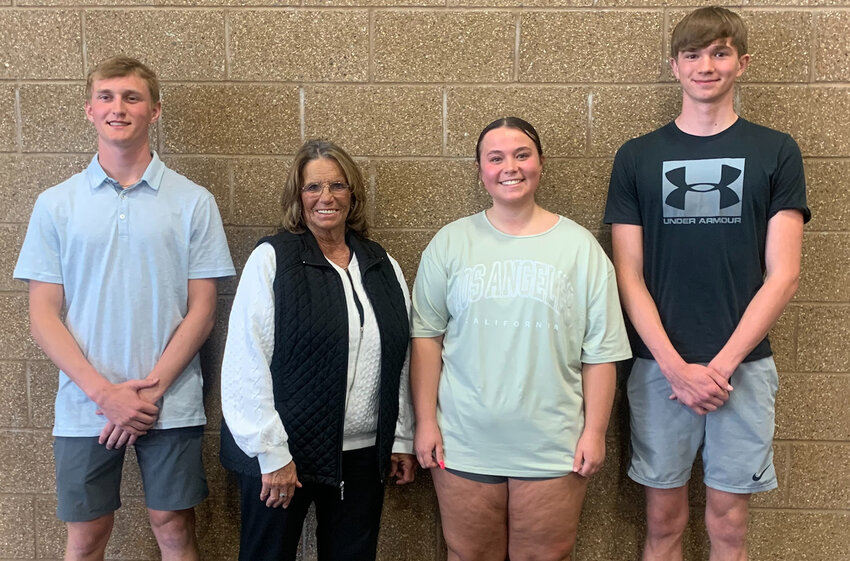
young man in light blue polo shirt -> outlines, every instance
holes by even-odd
[[[219,213],[211,193],[169,169],[150,151],[148,129],[160,117],[159,83],[154,73],[135,59],[115,57],[102,62],[88,74],[85,109],[98,134],[98,153],[84,171],[42,193],[36,202],[14,275],[29,282],[29,304],[32,336],[61,372],[55,406],[54,444],[59,518],[68,524],[67,560],[102,560],[120,502],[119,491],[124,453],[127,444],[134,444],[141,469],[150,521],[164,560],[198,560],[193,508],[208,495],[201,457],[202,428],[205,422],[198,351],[215,324],[216,278],[235,275]]]

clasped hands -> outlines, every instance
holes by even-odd
[[[706,366],[698,364],[688,363],[668,377],[672,391],[669,397],[672,400],[677,400],[701,416],[718,409],[728,400],[733,387],[728,381],[734,369],[728,370],[728,375],[722,372],[720,368],[710,363]]]
[[[159,383],[158,378],[131,380],[116,384],[111,384],[102,392],[97,401],[97,414],[105,416],[107,421],[98,438],[98,442],[108,449],[114,449],[133,444],[139,436],[143,436],[152,428],[158,417],[159,409],[154,403],[162,396],[157,387]]]

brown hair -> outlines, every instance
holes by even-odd
[[[138,60],[130,57],[122,56],[115,56],[102,61],[90,70],[87,77],[86,90],[86,99],[91,101],[93,82],[97,80],[124,77],[133,74],[145,81],[149,90],[151,101],[151,105],[155,105],[160,99],[160,83],[155,73],[147,66]]]
[[[538,152],[538,155],[542,161],[543,151],[539,135],[533,126],[526,121],[518,117],[504,117],[494,121],[489,124],[481,131],[476,144],[476,163],[480,163],[480,148],[482,140],[487,133],[497,128],[513,128],[521,131],[532,140]]]
[[[738,57],[747,54],[747,28],[739,15],[725,8],[716,6],[710,6],[697,9],[689,13],[677,24],[672,33],[671,42],[671,57],[675,59],[681,52],[701,49],[713,43],[719,39],[729,38],[733,47],[737,50]]]
[[[368,227],[365,204],[365,183],[359,168],[349,155],[340,147],[329,141],[321,139],[312,139],[304,143],[297,152],[286,178],[281,198],[282,217],[281,225],[284,230],[294,233],[302,233],[306,228],[303,218],[301,199],[301,188],[303,184],[304,168],[310,161],[318,159],[329,159],[338,164],[352,192],[350,209],[346,221],[346,227],[365,239],[368,235]]]

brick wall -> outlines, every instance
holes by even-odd
[[[152,142],[168,164],[212,190],[220,206],[237,268],[243,264],[257,237],[274,230],[278,189],[294,151],[306,137],[329,136],[356,156],[367,175],[375,236],[396,256],[411,280],[422,248],[442,224],[485,207],[488,198],[476,185],[472,153],[480,127],[499,115],[518,114],[538,126],[549,160],[539,199],[544,206],[577,220],[610,246],[609,229],[600,223],[613,152],[625,140],[661,125],[676,115],[680,93],[664,60],[670,28],[697,1],[623,0],[161,0],[0,0],[0,397],[0,559],[60,559],[65,532],[56,517],[50,430],[57,373],[28,336],[25,285],[10,278],[34,199],[39,192],[85,166],[95,147],[95,134],[83,114],[83,79],[91,63],[120,52],[138,56],[157,70],[163,81],[164,116],[152,132]],[[782,382],[778,399],[776,455],[781,488],[755,498],[751,526],[753,560],[850,560],[850,420],[845,401],[850,393],[850,56],[848,0],[752,0],[739,10],[751,26],[752,62],[738,91],[738,109],[748,118],[792,133],[804,151],[813,221],[805,228],[802,287],[772,333]],[[619,398],[611,428],[607,466],[590,487],[576,551],[577,560],[635,560],[642,537],[642,493],[625,475],[625,415]],[[197,510],[205,560],[235,560],[238,511],[235,486],[217,463],[217,431],[220,421],[218,370],[235,280],[222,284],[218,326],[204,352],[209,423],[206,450],[212,496]],[[443,560],[435,502],[427,474],[415,486],[388,490],[381,545],[381,559]],[[147,526],[138,474],[129,466],[109,558],[142,561],[158,557]],[[706,559],[707,543],[702,527],[703,494],[696,489],[686,559]],[[314,559],[313,539],[304,542],[304,559]]]

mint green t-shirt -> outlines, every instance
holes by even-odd
[[[618,298],[614,269],[598,242],[586,229],[563,217],[548,231],[532,236],[512,236],[496,230],[483,212],[454,222],[439,230],[423,253],[413,291],[412,337],[434,337],[443,335],[443,363],[438,392],[438,422],[442,433],[446,467],[483,474],[523,477],[556,477],[572,471],[575,447],[584,426],[581,368],[583,363],[595,364],[628,359],[631,355]]]

